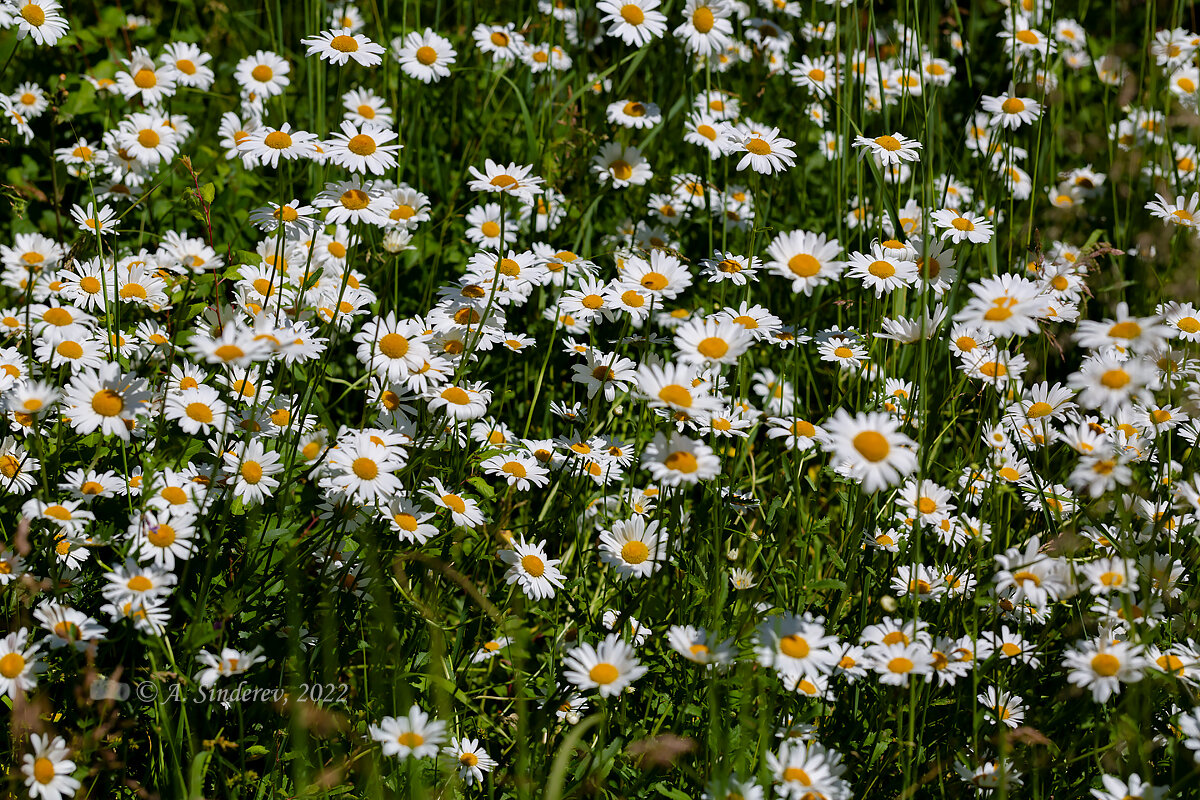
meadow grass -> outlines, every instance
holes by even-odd
[[[18,0],[0,8],[0,83],[4,93],[0,383],[6,426],[0,449],[0,597],[8,624],[0,648],[8,793],[37,798],[672,798],[1186,798],[1195,792],[1200,723],[1196,702],[1197,362],[1197,33],[1183,3],[637,1],[630,3],[297,2],[92,4]]]

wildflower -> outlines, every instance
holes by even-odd
[[[41,644],[23,644],[29,640],[29,632],[25,627],[10,633],[0,642],[0,694],[6,694],[13,700],[36,687],[37,683],[36,675],[45,670],[45,665],[39,661]]]
[[[1033,122],[1041,114],[1041,105],[1031,98],[1018,97],[1013,94],[1004,94],[997,96],[984,95],[981,101],[981,107],[983,111],[991,114],[990,123],[993,127],[1003,127],[1013,129]]]
[[[352,172],[384,175],[396,166],[396,155],[402,147],[398,144],[386,144],[398,136],[393,130],[371,123],[362,124],[361,128],[348,120],[341,123],[341,133],[336,133],[324,144],[327,158],[334,163]]]
[[[259,50],[254,55],[245,57],[238,62],[235,69],[235,79],[243,90],[264,97],[271,97],[282,94],[290,83],[290,65],[279,55],[272,52]]]
[[[992,238],[994,231],[992,224],[984,217],[966,213],[961,213],[951,209],[941,209],[932,214],[933,223],[942,229],[941,240],[949,239],[956,244],[960,243],[964,240],[979,244],[987,243]]]
[[[521,166],[513,163],[503,166],[487,158],[484,171],[480,171],[473,166],[468,169],[474,179],[469,184],[470,191],[508,194],[524,202],[533,202],[535,195],[542,193],[542,178],[531,175],[532,166]]]
[[[1080,640],[1075,647],[1066,651],[1064,655],[1064,667],[1070,670],[1068,680],[1071,684],[1090,690],[1096,703],[1105,703],[1112,695],[1120,692],[1120,684],[1142,680],[1145,665],[1141,647],[1127,642]]]
[[[721,640],[717,635],[693,626],[672,625],[666,635],[669,646],[689,661],[710,666],[724,666],[732,663],[736,654],[732,639]]]
[[[710,448],[701,442],[674,434],[669,438],[659,433],[647,448],[643,458],[643,466],[648,469],[656,482],[671,486],[711,479],[720,472],[720,461]]]
[[[865,149],[861,152],[860,156],[870,152],[881,167],[901,164],[905,161],[917,161],[920,157],[918,151],[922,147],[921,143],[896,133],[892,135],[883,135],[873,139],[860,135],[855,138],[854,145]]]
[[[660,0],[602,0],[595,8],[604,15],[600,21],[608,26],[607,35],[622,39],[625,44],[640,47],[665,34],[667,19],[665,15],[656,10],[660,5]]]
[[[16,25],[18,41],[29,36],[36,44],[50,46],[54,45],[68,32],[69,24],[61,12],[61,4],[56,0],[23,0],[23,5],[11,7],[12,18]]]
[[[414,704],[404,717],[383,717],[377,725],[369,725],[368,730],[372,739],[381,744],[382,753],[386,756],[393,756],[403,760],[409,758],[423,758],[436,756],[441,745],[445,740],[446,723],[439,720],[431,720],[429,715]]]
[[[564,677],[580,690],[597,689],[602,697],[618,696],[628,686],[647,673],[647,668],[639,663],[632,646],[615,633],[608,635],[597,647],[585,643],[569,650],[564,660]]]
[[[94,371],[80,372],[72,378],[64,397],[72,427],[79,433],[89,433],[99,429],[103,435],[116,436],[128,442],[136,414],[146,405],[150,398],[146,381],[132,373],[123,373],[117,363],[109,363]]]
[[[898,431],[900,423],[885,414],[875,412],[867,414],[859,412],[853,418],[843,409],[838,409],[835,415],[822,424],[825,433],[822,445],[847,471],[850,477],[862,484],[864,491],[873,492],[895,485],[917,469],[916,443]]]
[[[450,76],[450,67],[456,60],[456,54],[449,40],[427,28],[422,32],[410,32],[402,40],[398,37],[391,42],[392,52],[406,75],[428,84]]]
[[[68,758],[70,750],[62,737],[35,733],[30,738],[32,753],[24,753],[21,770],[30,797],[36,800],[63,800],[74,796],[82,784],[71,775],[76,769],[76,764]],[[33,0],[45,4],[48,0]]]
[[[613,523],[611,531],[603,531],[600,536],[599,547],[601,560],[613,567],[622,579],[648,577],[659,569],[666,552],[666,536],[660,532],[656,521],[647,522],[640,516],[635,516],[627,520],[619,520]]]
[[[446,761],[456,767],[458,775],[468,787],[482,782],[484,773],[495,769],[497,762],[487,754],[485,750],[479,746],[479,740],[455,737],[450,740],[450,744],[442,748],[442,753]]]
[[[547,558],[544,541],[533,544],[526,542],[523,536],[513,543],[513,549],[500,551],[498,555],[506,563],[510,565],[505,577],[508,584],[518,583],[525,595],[536,601],[553,597],[555,590],[563,586],[565,577],[558,569],[559,560]]]
[[[744,133],[734,127],[726,131],[730,143],[728,149],[728,154],[745,153],[737,163],[736,168],[740,172],[748,166],[758,173],[769,175],[785,171],[785,167],[795,166],[793,146],[795,142],[780,136],[778,127]]]
[[[637,147],[624,145],[614,142],[610,142],[602,147],[599,153],[593,158],[591,170],[602,184],[610,183],[615,188],[624,188],[631,185],[643,185],[653,177],[652,169]]]
[[[318,55],[321,59],[339,66],[346,64],[348,60],[352,60],[362,66],[371,67],[381,64],[384,48],[361,34],[352,32],[348,27],[340,30],[327,30],[301,40],[301,44],[307,46],[306,56]]]
[[[202,649],[197,655],[197,659],[204,668],[194,676],[201,687],[213,687],[219,678],[244,674],[253,666],[266,660],[262,653],[262,648],[258,647],[245,651],[227,647],[222,649],[218,655]]]

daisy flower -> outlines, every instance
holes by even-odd
[[[643,454],[643,467],[649,470],[654,482],[676,487],[682,483],[692,484],[715,477],[720,471],[720,460],[708,446],[702,442],[672,433],[670,438],[659,432]]]
[[[272,97],[281,94],[290,84],[290,64],[276,53],[259,50],[252,56],[247,56],[239,61],[235,69],[235,79],[242,90],[263,97]]]
[[[949,239],[957,244],[965,240],[974,243],[986,243],[991,240],[994,230],[992,223],[984,217],[968,213],[961,213],[952,209],[942,209],[934,212],[931,216],[933,223],[939,228],[943,229],[941,235],[942,240]]]
[[[646,522],[641,516],[635,516],[627,520],[619,520],[613,523],[611,530],[601,531],[599,547],[601,561],[613,567],[621,579],[648,577],[660,568],[666,552],[666,537],[660,534],[657,521]]]
[[[476,419],[483,416],[491,399],[492,392],[484,387],[482,382],[440,387],[431,391],[428,402],[429,411],[434,414],[443,410],[452,421]]]
[[[733,27],[729,18],[733,11],[732,4],[724,0],[688,0],[683,9],[682,14],[685,21],[674,29],[673,34],[682,41],[689,52],[700,58],[707,58],[725,50],[733,42]]]
[[[521,491],[528,491],[531,486],[543,487],[549,483],[549,471],[540,465],[532,456],[519,453],[508,453],[494,456],[481,462],[480,467],[489,474],[504,479],[510,486],[514,486]]]
[[[421,494],[431,500],[436,506],[449,510],[453,524],[465,527],[476,527],[485,523],[487,519],[480,509],[476,501],[468,497],[454,492],[445,487],[437,477],[429,478],[429,488],[422,489]]]
[[[792,292],[809,296],[813,289],[838,278],[845,265],[837,259],[842,250],[837,239],[827,240],[823,233],[811,233],[802,229],[779,234],[773,239],[767,250],[768,260],[765,265],[774,274],[792,281]]]
[[[653,103],[625,100],[617,100],[607,107],[606,114],[609,122],[633,129],[645,129],[653,127],[662,121],[662,113],[660,108]]]
[[[1077,391],[1079,404],[1087,408],[1099,409],[1109,415],[1129,403],[1150,404],[1152,397],[1147,387],[1153,376],[1153,368],[1140,358],[1121,360],[1116,354],[1104,353],[1087,357],[1078,371],[1069,376],[1067,383],[1068,387]]]
[[[361,222],[382,227],[389,224],[388,205],[383,195],[374,189],[374,182],[355,180],[326,184],[325,188],[313,199],[313,205],[318,208],[327,208],[326,222],[332,224]]]
[[[243,446],[238,446],[234,452],[225,452],[223,456],[224,467],[226,471],[236,478],[231,493],[243,502],[243,506],[250,507],[261,504],[271,496],[271,491],[279,486],[279,481],[273,476],[283,471],[285,466],[277,453],[265,450],[261,440],[253,440]]]
[[[1032,123],[1040,115],[1041,105],[1031,98],[1023,98],[1010,94],[1003,94],[998,96],[983,95],[981,102],[981,106],[984,112],[991,114],[990,123],[993,127],[1001,127],[1015,129],[1023,125]]]
[[[890,256],[879,243],[873,243],[870,253],[853,252],[849,257],[847,274],[862,281],[865,288],[874,289],[876,296],[880,297],[899,288],[914,284],[917,279],[917,269],[916,262],[907,258]]]
[[[333,487],[348,494],[352,494],[363,502],[383,502],[401,490],[401,483],[394,473],[403,466],[404,460],[396,450],[374,441],[366,436],[356,436],[339,442],[338,446],[329,450],[326,463],[329,471],[327,479]]]
[[[853,144],[857,147],[864,148],[860,153],[860,157],[868,152],[873,155],[880,166],[898,165],[902,162],[919,160],[919,151],[922,147],[921,143],[897,133],[890,135],[883,135],[872,139],[861,135],[856,137]]]
[[[439,720],[431,720],[429,715],[414,704],[410,708],[406,716],[397,718],[384,716],[377,725],[369,725],[368,730],[372,739],[381,744],[382,753],[386,756],[392,756],[403,760],[409,758],[423,758],[436,756],[445,739],[446,723]]]
[[[625,688],[644,675],[649,670],[639,663],[632,645],[622,639],[619,634],[614,633],[606,637],[597,647],[585,643],[569,650],[563,662],[565,679],[581,690],[597,689],[602,697],[618,696]]]
[[[560,560],[548,558],[545,549],[545,540],[534,544],[528,543],[523,536],[513,542],[513,550],[501,550],[498,554],[501,560],[510,565],[505,576],[507,585],[518,584],[526,596],[536,601],[552,598],[556,589],[562,588],[566,577],[557,569]]]
[[[205,91],[212,87],[215,77],[212,68],[206,65],[213,59],[211,55],[202,51],[196,44],[181,42],[173,42],[164,46],[164,50],[159,61],[166,65],[173,66],[175,70],[175,79],[178,85]]]
[[[21,5],[13,4],[7,13],[11,13],[11,22],[5,22],[6,26],[15,22],[18,40],[28,37],[39,45],[53,46],[67,33],[69,26],[68,22],[61,12],[61,4],[56,0],[22,0]]]
[[[1191,228],[1196,228],[1200,223],[1196,216],[1200,213],[1200,193],[1194,193],[1189,197],[1177,196],[1173,202],[1163,195],[1155,193],[1156,200],[1146,203],[1145,207],[1152,215],[1168,224]]]
[[[98,430],[105,435],[116,436],[128,442],[135,417],[147,404],[151,397],[146,380],[133,373],[123,373],[117,363],[107,363],[95,371],[84,371],[73,376],[64,397],[72,427],[82,435]]]
[[[106,204],[97,209],[90,201],[85,208],[77,204],[73,205],[70,212],[73,219],[77,222],[79,229],[85,233],[96,235],[103,234],[116,234],[117,213]]]
[[[678,327],[675,334],[674,342],[680,362],[691,364],[735,364],[740,356],[748,350],[755,340],[745,327],[737,322],[711,319],[706,320],[694,319]]]
[[[822,425],[825,432],[822,444],[824,450],[832,454],[835,460],[846,469],[850,477],[861,483],[865,492],[874,492],[899,484],[903,478],[913,473],[917,469],[916,443],[898,430],[901,423],[885,413],[875,412],[867,414],[858,411],[853,418],[843,409],[839,410]]]
[[[620,38],[627,45],[642,47],[654,39],[663,36],[667,28],[667,17],[656,9],[661,5],[660,0],[631,0],[627,2],[620,0],[602,0],[596,7],[602,14],[601,23],[609,26],[606,32],[609,37]]]
[[[515,197],[524,202],[533,202],[535,196],[543,191],[542,178],[531,175],[532,166],[522,166],[510,162],[506,167],[488,158],[485,162],[485,167],[483,172],[472,166],[468,169],[474,179],[469,184],[469,190],[479,192],[504,193]]]
[[[335,133],[324,144],[328,160],[352,172],[384,175],[396,166],[396,155],[402,146],[398,144],[387,144],[399,135],[394,131],[368,122],[360,127],[345,119],[341,124],[341,133]]]
[[[1014,274],[1004,274],[973,283],[969,287],[973,295],[960,312],[954,316],[954,321],[992,337],[1024,336],[1034,332],[1045,303],[1040,284]]]
[[[742,171],[748,166],[756,172],[769,175],[786,171],[785,167],[795,166],[795,153],[791,148],[795,145],[794,141],[781,137],[778,128],[761,129],[751,132],[743,132],[736,128],[728,128],[726,134],[729,143],[727,154],[745,153],[735,166],[738,171]]]
[[[761,622],[756,633],[754,651],[759,664],[771,668],[781,675],[816,675],[829,673],[837,663],[837,636],[827,635],[823,625],[804,615],[785,614],[781,616],[771,616]]]
[[[1150,782],[1142,779],[1138,773],[1132,773],[1127,782],[1113,775],[1100,775],[1102,789],[1091,789],[1092,796],[1097,800],[1165,800],[1169,793],[1169,787],[1157,787]]]
[[[450,744],[442,749],[442,754],[446,761],[456,768],[458,775],[468,787],[483,782],[483,773],[493,771],[498,764],[479,744],[479,740],[474,740],[456,737],[451,739]]]
[[[72,776],[77,765],[68,758],[70,750],[62,737],[34,733],[30,740],[32,752],[24,754],[21,771],[25,778],[24,782],[30,797],[34,800],[64,800],[75,796],[82,784]],[[48,0],[40,0],[44,5]]]
[[[1063,667],[1069,669],[1068,682],[1081,688],[1090,689],[1095,702],[1104,703],[1113,695],[1121,692],[1120,684],[1141,681],[1146,666],[1141,647],[1128,642],[1100,640],[1079,640],[1075,647],[1064,652]]]
[[[633,185],[643,185],[653,177],[653,172],[647,160],[643,157],[639,148],[631,145],[627,146],[616,142],[609,142],[602,147],[600,151],[592,160],[591,171],[596,174],[601,184],[611,184],[613,188],[623,188]]]
[[[423,32],[410,32],[402,40],[399,36],[391,42],[392,53],[400,64],[403,72],[408,76],[426,83],[436,82],[450,76],[450,67],[456,60],[456,54],[449,40],[427,27]]]
[[[279,128],[264,126],[249,132],[237,141],[237,149],[244,159],[252,159],[260,165],[278,169],[279,159],[292,160],[310,158],[313,152],[313,147],[319,138],[314,134],[300,130],[293,130],[288,122]]]
[[[37,686],[36,675],[45,670],[45,665],[39,662],[41,645],[36,643],[28,645],[23,644],[29,640],[29,630],[22,627],[19,631],[9,633],[0,643],[0,694],[6,694],[13,699]]]
[[[733,644],[733,639],[721,639],[715,634],[694,626],[673,625],[668,630],[666,636],[669,646],[678,653],[690,661],[711,666],[723,666],[732,663],[737,654]]]
[[[261,647],[246,651],[226,647],[221,650],[219,655],[202,649],[197,655],[197,659],[204,668],[194,677],[201,687],[213,687],[220,678],[244,674],[253,666],[266,660],[262,653]]]
[[[318,55],[321,59],[340,66],[352,59],[360,65],[368,67],[381,65],[384,48],[361,34],[353,33],[348,27],[340,30],[328,30],[301,40],[301,44],[308,46],[306,56]]]

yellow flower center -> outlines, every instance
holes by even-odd
[[[143,575],[136,575],[127,580],[127,588],[135,592],[145,592],[153,589],[153,584],[151,580]]]
[[[359,49],[359,45],[356,39],[351,36],[341,34],[332,38],[330,42],[330,47],[340,52],[347,53],[351,53],[355,52]]]
[[[901,143],[894,137],[890,135],[884,135],[874,139],[874,142],[885,150],[892,152],[899,151],[902,147]]]
[[[890,451],[890,444],[885,436],[875,431],[863,431],[855,436],[852,441],[855,448],[864,458],[873,463],[881,462],[887,457]]]
[[[1019,114],[1025,110],[1025,104],[1021,99],[1014,97],[1010,97],[1003,102],[1001,106],[1002,110],[1008,114]]]
[[[147,536],[148,541],[156,547],[163,548],[168,547],[176,541],[176,533],[173,527],[167,524],[161,524],[151,529]]]
[[[14,679],[24,671],[26,662],[22,655],[18,653],[12,652],[0,657],[0,675],[10,680]]]
[[[1108,653],[1099,653],[1092,658],[1091,663],[1092,670],[1098,675],[1104,677],[1110,677],[1115,675],[1119,672],[1121,664],[1118,658]]]
[[[124,402],[122,397],[118,394],[108,389],[102,389],[93,396],[91,403],[92,409],[98,414],[105,417],[113,417],[118,415],[124,410]]]
[[[340,199],[341,204],[348,210],[360,210],[365,208],[369,205],[370,199],[368,194],[362,190],[352,189],[343,193]]]
[[[589,678],[594,682],[600,685],[607,685],[616,681],[619,676],[619,672],[616,666],[605,662],[601,662],[592,667],[589,672]]]
[[[387,333],[380,339],[379,346],[379,350],[387,357],[393,359],[399,359],[404,357],[410,349],[409,341],[401,335],[396,333]]]
[[[868,272],[875,277],[886,279],[892,277],[896,271],[894,266],[889,262],[881,260],[875,260],[868,267]]]
[[[1122,388],[1128,384],[1131,379],[1129,374],[1121,368],[1117,368],[1104,372],[1100,379],[1100,383],[1108,389],[1117,390]]]
[[[633,540],[624,544],[621,550],[621,558],[627,563],[636,565],[645,562],[649,556],[649,550],[646,544],[637,540]]]
[[[51,784],[54,780],[56,776],[56,771],[54,763],[48,758],[43,756],[35,759],[33,771],[35,780],[40,784],[45,785]]]
[[[636,26],[643,24],[645,17],[643,10],[637,5],[631,3],[623,6],[620,11],[620,15],[628,24]]]
[[[783,654],[796,659],[804,659],[809,655],[811,647],[804,637],[795,634],[791,634],[781,637],[779,645],[780,649]]]
[[[713,360],[721,359],[729,350],[729,344],[723,339],[719,337],[708,337],[700,341],[697,347],[698,352],[707,358]]]
[[[675,451],[670,454],[664,459],[663,463],[668,469],[687,474],[695,473],[698,469],[698,461],[692,453],[685,451]]]
[[[520,561],[521,566],[526,573],[535,578],[539,578],[543,576],[545,572],[545,564],[543,560],[534,554],[529,554],[522,557]]]
[[[143,68],[136,73],[133,77],[134,84],[141,89],[148,89],[157,86],[157,78],[155,73],[152,69]]]
[[[377,148],[375,141],[372,137],[365,134],[358,134],[350,139],[347,144],[347,148],[352,152],[361,156],[368,156],[374,153]]]

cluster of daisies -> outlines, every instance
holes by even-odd
[[[5,304],[0,310],[0,487],[22,522],[0,553],[0,585],[33,592],[29,623],[0,640],[0,690],[19,703],[45,688],[49,668],[91,658],[117,637],[170,643],[189,562],[208,557],[213,514],[278,515],[278,527],[333,532],[334,543],[312,557],[315,579],[354,600],[366,620],[391,587],[372,583],[373,546],[435,551],[472,540],[464,569],[507,616],[600,584],[620,597],[577,639],[540,652],[539,687],[562,730],[644,688],[663,662],[718,680],[743,666],[769,674],[796,715],[787,719],[753,777],[714,773],[706,796],[758,800],[771,789],[796,800],[851,798],[853,772],[808,710],[835,708],[849,686],[961,692],[960,680],[998,731],[1038,722],[1038,699],[1020,695],[1022,681],[1047,669],[1105,713],[1135,681],[1155,682],[1183,703],[1200,676],[1200,644],[1178,633],[1172,615],[1191,589],[1185,551],[1200,514],[1200,482],[1184,456],[1200,437],[1196,305],[1173,301],[1087,320],[1100,255],[1058,239],[994,274],[976,273],[1014,201],[1038,202],[1021,137],[1035,136],[1059,81],[1094,64],[1101,85],[1121,86],[1131,71],[1116,55],[1092,60],[1084,27],[1031,0],[1005,14],[999,31],[1013,83],[969,115],[963,148],[982,164],[973,185],[946,171],[931,175],[932,195],[915,178],[931,155],[917,138],[883,128],[877,112],[951,88],[965,44],[953,32],[938,55],[909,27],[881,28],[871,50],[841,51],[833,21],[800,20],[799,2],[689,0],[669,18],[657,0],[604,0],[586,8],[541,1],[538,24],[480,23],[459,46],[428,27],[378,45],[354,5],[331,6],[324,30],[296,42],[314,75],[350,79],[333,131],[306,131],[288,118],[294,63],[265,49],[225,66],[191,42],[128,50],[112,77],[85,76],[101,98],[122,99],[101,129],[53,142],[54,160],[69,181],[75,230],[17,233],[0,247]],[[667,112],[635,87],[619,97],[607,72],[578,76],[609,135],[574,178],[640,215],[571,250],[580,213],[570,180],[553,187],[533,164],[488,159],[469,168],[462,221],[400,175],[399,117],[374,79],[389,56],[408,80],[436,84],[463,67],[572,74],[576,56],[670,46],[711,81]],[[870,624],[771,603],[760,553],[762,483],[740,466],[750,452],[798,487],[801,471],[858,499],[852,562],[887,578]],[[175,97],[236,88],[236,106],[219,117],[220,158],[247,175],[299,177],[312,162],[325,180],[248,210],[248,245],[237,256],[208,230],[160,229],[149,246],[123,219],[179,156],[197,157],[197,121],[172,110]],[[1198,226],[1200,194],[1172,199],[1154,189],[1194,182],[1200,155],[1173,136],[1173,109],[1196,109],[1198,36],[1178,28],[1159,32],[1149,48],[1166,81],[1161,110],[1130,106],[1108,134],[1120,151],[1155,151],[1140,172],[1147,210],[1174,231]],[[728,588],[757,616],[745,630],[697,627],[692,616],[639,621],[628,587],[653,586],[678,567],[702,493],[748,529],[745,551],[728,548]],[[373,714],[364,735],[389,758],[435,758],[470,787],[502,765],[480,722],[437,719],[415,704],[404,717]],[[780,182],[812,145],[825,161],[850,161],[898,202],[867,190],[838,211],[840,236],[779,223]],[[472,250],[424,308],[392,309],[369,260],[395,266],[434,222],[448,221]],[[58,800],[81,788],[66,738],[34,733],[20,769],[31,797]],[[252,632],[228,627],[226,646],[188,654],[196,686],[229,684],[272,662]],[[759,69],[807,99],[792,137],[749,116],[756,95],[722,90],[740,70]],[[0,5],[0,24],[40,48],[55,45],[69,25],[55,0]],[[26,80],[0,101],[22,144],[51,134],[49,93]],[[982,793],[1023,782],[1009,752],[959,752],[959,776]],[[1085,214],[1110,177],[1086,164],[1052,177],[1048,205]],[[571,508],[583,548],[526,525],[511,533],[512,498],[528,509]],[[540,426],[500,388],[499,373],[536,363],[556,377],[521,399],[549,412]],[[695,171],[656,172],[647,151],[666,131],[693,147]],[[1096,798],[1160,797],[1162,789],[1135,773],[1101,776]],[[1156,710],[1182,747],[1200,755],[1200,708]],[[871,130],[845,143],[832,123],[845,96],[862,104]],[[515,638],[501,634],[477,646],[470,664],[507,663]],[[828,299],[864,310],[805,328],[797,321]],[[941,364],[972,430],[944,418],[954,399],[927,378]],[[694,245],[717,229],[721,247]],[[325,396],[340,384],[355,401]]]

